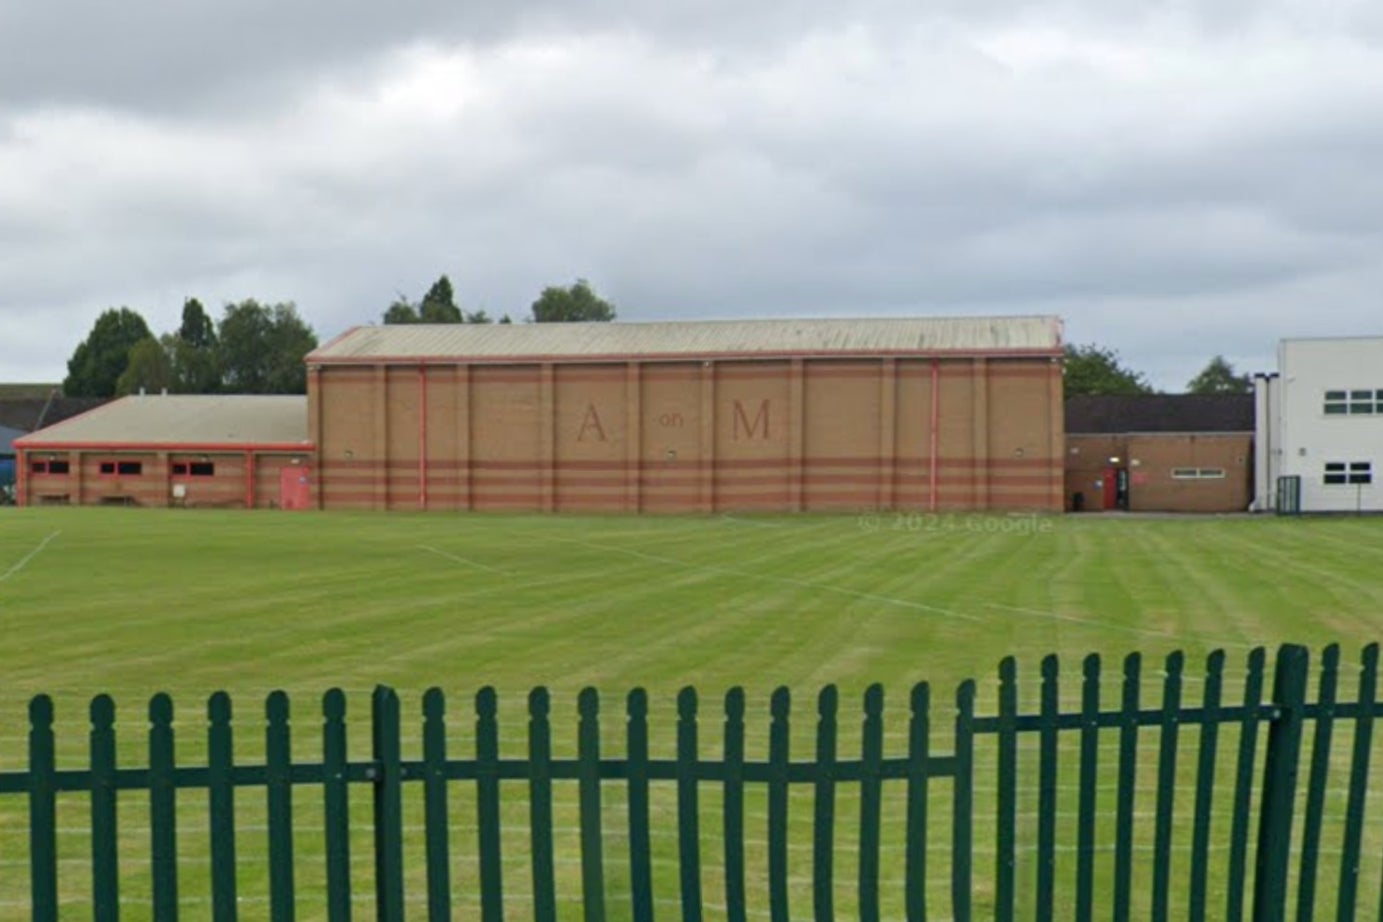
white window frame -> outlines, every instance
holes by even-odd
[[[1383,389],[1348,388],[1333,388],[1325,391],[1322,406],[1322,413],[1326,416],[1383,416]]]
[[[1194,467],[1188,466],[1184,467],[1175,467],[1171,469],[1171,477],[1175,480],[1214,480],[1225,479],[1227,473],[1224,468]]]
[[[1322,482],[1325,487],[1373,486],[1373,472],[1372,461],[1333,461],[1324,463]]]

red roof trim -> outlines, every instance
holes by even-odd
[[[315,443],[229,443],[72,441],[33,442],[27,438],[14,441],[15,448],[40,451],[74,450],[79,451],[161,451],[217,453],[243,453],[247,451],[289,453],[310,453],[316,450]]]
[[[391,355],[375,356],[308,357],[309,363],[323,365],[382,365],[455,364],[530,364],[553,363],[583,364],[638,361],[643,362],[752,361],[803,359],[905,358],[1029,358],[1060,357],[1064,354],[1061,346],[1039,348],[926,350],[922,351],[909,349],[855,350],[835,352],[799,351],[660,353],[558,354],[519,354],[496,356],[468,356],[463,354],[408,356]]]

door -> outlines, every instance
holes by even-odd
[[[1102,493],[1103,497],[1102,510],[1112,510],[1118,508],[1118,479],[1119,469],[1111,466],[1104,469],[1102,481]]]
[[[287,510],[305,510],[310,508],[310,468],[305,465],[292,465],[280,469],[280,508]]]

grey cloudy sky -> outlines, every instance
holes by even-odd
[[[0,0],[0,380],[55,380],[102,308],[130,305],[159,333],[175,326],[186,295],[216,309],[234,299],[293,300],[322,339],[377,317],[399,293],[417,298],[440,273],[450,274],[464,307],[520,317],[542,287],[586,277],[630,319],[1054,312],[1065,317],[1068,340],[1109,344],[1162,388],[1177,389],[1216,352],[1245,370],[1268,370],[1280,336],[1383,333],[1383,5],[1373,0],[939,0],[814,0],[762,5],[722,0],[547,0],[480,5],[428,0],[281,4],[264,0],[141,0],[52,3]]]

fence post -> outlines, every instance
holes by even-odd
[[[372,697],[372,752],[375,774],[373,781],[374,848],[377,916],[379,922],[402,922],[404,914],[402,843],[402,816],[400,710],[397,694],[389,687],[377,686]]]
[[[578,698],[579,721],[578,738],[579,831],[581,847],[581,862],[583,918],[588,922],[606,919],[603,859],[600,759],[599,698],[596,688],[588,687],[580,692]]]
[[[973,884],[972,867],[973,807],[973,729],[976,688],[974,680],[967,680],[958,687],[956,696],[957,708],[954,743],[955,763],[954,792],[952,815],[952,911],[955,922],[967,922],[971,919]]]
[[[1269,726],[1255,868],[1253,918],[1258,922],[1281,922],[1285,917],[1285,901],[1293,812],[1297,779],[1307,674],[1308,652],[1303,646],[1284,645],[1278,650],[1272,693],[1275,714]]]
[[[432,687],[423,695],[423,759],[428,918],[433,922],[452,919],[451,895],[448,780],[446,776],[447,747],[446,704],[445,696],[440,688]]]
[[[677,696],[677,775],[678,850],[681,892],[681,918],[686,922],[701,922],[703,911],[701,887],[701,868],[698,782],[697,778],[698,742],[697,721],[698,699],[694,688],[689,686],[682,689]]]
[[[497,693],[488,685],[477,694],[475,703],[477,715],[476,746],[478,772],[477,787],[477,814],[480,860],[481,916],[484,922],[501,922],[503,915],[503,888],[501,822],[499,771],[499,738]],[[452,918],[449,911],[435,915],[439,922]],[[445,830],[445,816],[438,817],[438,826]]]
[[[56,820],[55,747],[53,727],[54,713],[51,697],[40,695],[30,701],[29,776],[30,863],[32,918],[37,922],[56,922],[58,915]]]

